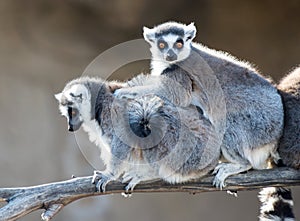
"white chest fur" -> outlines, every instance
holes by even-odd
[[[151,75],[153,76],[157,76],[161,75],[164,70],[170,66],[168,63],[162,61],[158,61],[152,60],[151,65]]]
[[[105,166],[106,165],[110,162],[111,158],[111,153],[109,144],[108,139],[106,136],[102,135],[102,131],[99,125],[96,121],[97,120],[89,120],[91,121],[87,121],[82,125],[84,130],[88,133],[89,137],[89,140],[97,145],[100,150],[101,154],[101,158],[104,162]]]

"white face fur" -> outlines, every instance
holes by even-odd
[[[59,107],[61,114],[67,118],[69,129],[69,131],[75,131],[79,129],[82,123],[87,121],[91,119],[91,110],[90,95],[88,90],[84,85],[80,84],[75,84],[70,87],[71,88],[65,89],[60,93],[55,95],[55,97],[58,101],[59,103]]]
[[[193,23],[186,25],[174,22],[167,22],[169,23],[164,23],[158,26],[151,29],[146,27],[143,28],[143,32],[144,38],[151,46],[150,50],[152,54],[152,61],[157,62],[161,62],[169,64],[173,64],[177,62],[181,61],[185,59],[189,56],[191,49],[191,43],[194,38],[196,34],[196,28]]]

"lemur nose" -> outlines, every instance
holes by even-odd
[[[173,61],[177,59],[177,56],[172,49],[171,49],[167,51],[166,60],[169,61]]]

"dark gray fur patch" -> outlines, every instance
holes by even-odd
[[[300,86],[300,68],[298,67],[283,79],[278,86],[279,91],[282,97],[284,108],[284,129],[283,134],[279,142],[278,150],[284,164],[285,165],[296,169],[300,169],[300,122]]]
[[[103,102],[104,98],[107,94],[107,89],[105,84],[98,84],[93,82],[89,84],[90,91],[94,90],[93,94],[92,92],[91,103],[91,112],[92,110],[91,117],[93,118],[97,121],[100,126],[101,124],[101,116],[100,118],[103,108]],[[95,85],[92,85],[93,84]]]
[[[177,35],[183,37],[185,33],[183,29],[176,27],[167,27],[163,28],[159,30],[155,33],[155,37],[158,38],[159,38],[166,35],[170,34]]]

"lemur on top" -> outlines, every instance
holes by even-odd
[[[150,84],[137,87],[125,88],[116,91],[116,97],[128,97],[153,93],[167,98],[176,105],[184,107],[192,104],[198,107],[209,121],[213,124],[220,135],[218,139],[222,139],[222,143],[219,149],[227,162],[219,164],[214,171],[216,175],[214,182],[216,186],[221,188],[225,186],[225,179],[231,175],[246,171],[252,168],[257,169],[263,169],[267,167],[267,162],[270,157],[277,158],[278,156],[276,149],[277,143],[282,133],[283,123],[283,108],[280,95],[270,81],[259,74],[257,70],[248,63],[239,60],[225,52],[210,49],[198,43],[192,42],[196,34],[196,28],[193,23],[186,25],[175,22],[167,22],[151,29],[144,27],[144,38],[150,44],[152,56],[151,63],[151,75],[158,76],[165,76],[169,79],[159,84]],[[169,85],[168,81],[175,81],[177,86],[173,83]]]

